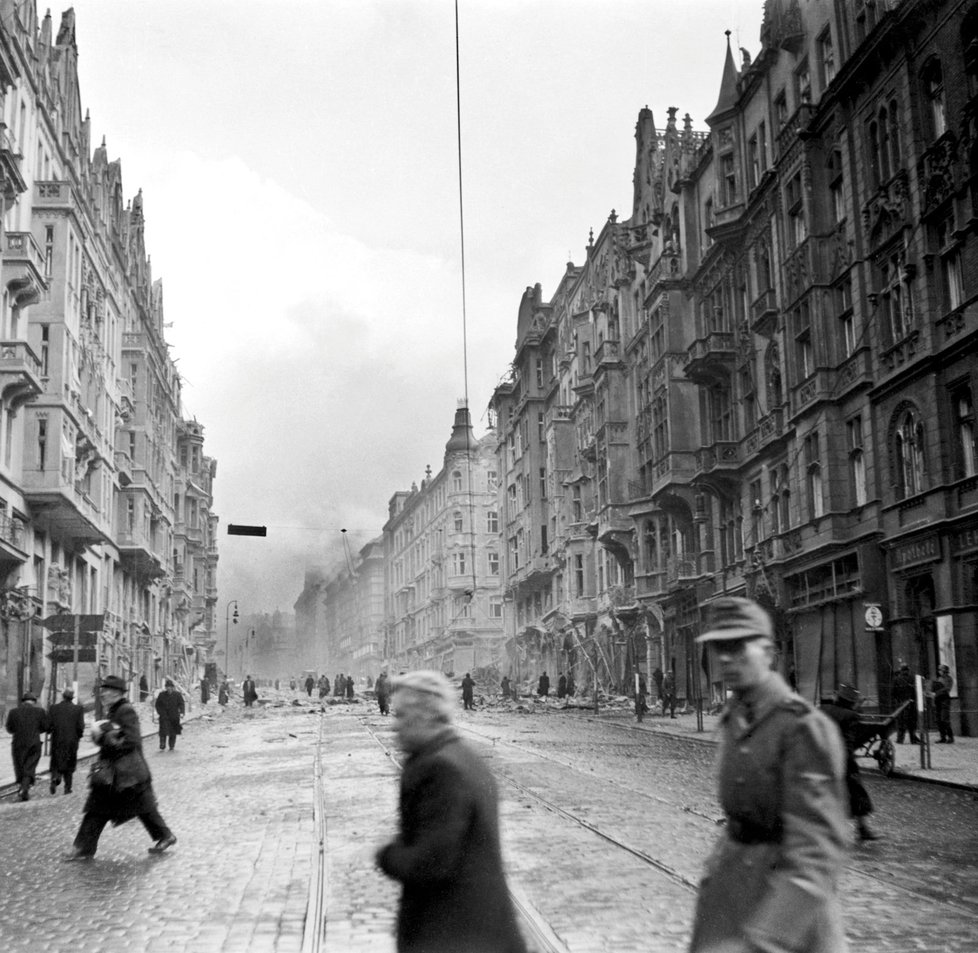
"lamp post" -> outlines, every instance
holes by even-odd
[[[238,604],[237,600],[230,600],[227,605],[226,609],[225,650],[225,679],[230,679],[230,673],[229,636],[229,625],[232,620],[231,613],[231,607],[234,606],[233,620],[234,624],[238,624]]]

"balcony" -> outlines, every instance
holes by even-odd
[[[6,232],[3,251],[2,276],[3,287],[8,290],[18,308],[24,308],[39,301],[48,288],[43,254],[31,232]]]
[[[595,354],[596,365],[595,370],[595,375],[599,374],[610,369],[620,369],[624,367],[622,356],[622,343],[617,340],[605,340],[599,346]]]
[[[40,361],[26,342],[20,341],[2,341],[0,345],[0,395],[13,413],[27,402],[43,393],[43,386]]]
[[[739,482],[739,470],[741,462],[741,451],[739,441],[715,441],[695,452],[695,482],[702,483],[726,493],[731,491],[732,486]]]
[[[773,333],[777,324],[778,312],[776,294],[772,287],[760,294],[751,305],[751,328],[755,333],[765,337],[770,337]]]
[[[0,170],[2,170],[3,196],[7,203],[12,203],[17,200],[18,195],[27,190],[27,184],[21,172],[21,155],[7,133],[4,125],[0,122]]]
[[[132,467],[132,461],[128,453],[121,451],[114,451],[114,460],[119,483],[121,487],[129,486],[133,482]]]
[[[136,529],[120,530],[117,536],[117,545],[119,550],[121,562],[125,568],[152,579],[158,578],[164,575],[163,561],[155,545],[148,535]]]
[[[854,352],[838,369],[836,373],[836,396],[840,397],[851,389],[861,386],[870,386],[874,383],[874,379],[871,361],[870,347],[862,347]]]
[[[668,585],[681,584],[694,581],[698,578],[699,574],[695,557],[671,557],[667,560],[666,579]]]
[[[834,372],[821,368],[792,390],[791,409],[791,420],[795,419],[804,412],[809,411],[823,402],[833,398]]]
[[[60,468],[41,471],[26,469],[24,473],[24,497],[34,515],[34,526],[56,538],[73,540],[75,544],[94,545],[111,541],[106,520],[89,497],[72,482],[64,480]]]
[[[787,429],[785,425],[785,411],[784,407],[777,407],[770,413],[759,419],[757,425],[748,435],[744,442],[744,451],[746,456],[752,456],[770,444],[779,442],[786,434]]]
[[[672,252],[664,252],[652,266],[646,283],[650,293],[654,292],[660,284],[668,282],[679,282],[682,278],[682,260],[680,255]]]
[[[10,516],[0,515],[0,565],[12,563],[16,564],[23,563],[27,560],[26,541],[26,530],[23,522]]]
[[[685,369],[686,376],[698,384],[711,384],[719,380],[727,380],[734,364],[736,354],[734,336],[732,332],[722,331],[712,331],[705,336],[694,341],[688,350],[688,359]]]

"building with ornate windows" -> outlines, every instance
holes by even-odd
[[[164,338],[162,287],[152,276],[144,245],[143,195],[125,201],[119,161],[110,161],[105,144],[91,150],[89,118],[80,111],[74,12],[64,12],[56,37],[50,15],[38,22],[34,2],[0,4],[0,170],[3,200],[0,261],[0,706],[10,706],[27,687],[51,699],[59,686],[78,678],[85,702],[98,675],[111,672],[135,679],[144,674],[151,688],[170,675],[189,688],[215,644],[216,517],[210,512],[215,463],[203,454],[203,427],[181,417],[180,381]],[[60,614],[83,617],[78,669],[61,626],[48,620]]]
[[[694,643],[711,601],[721,594],[748,594],[768,606],[776,621],[780,666],[806,697],[817,699],[843,681],[856,684],[872,703],[888,709],[892,674],[901,663],[930,678],[944,662],[956,673],[954,709],[963,730],[973,734],[978,706],[978,488],[974,402],[978,310],[973,287],[978,161],[978,3],[968,2],[766,0],[759,55],[736,62],[727,40],[716,106],[699,132],[672,107],[661,130],[646,107],[638,114],[633,206],[623,221],[613,211],[580,265],[568,264],[550,301],[532,287],[520,302],[513,370],[495,391],[509,665],[520,678],[571,669],[579,682],[625,689],[637,672],[672,670],[686,702],[719,703],[726,686]]]

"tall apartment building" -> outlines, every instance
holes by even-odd
[[[3,176],[2,239],[0,243],[0,601],[0,704],[10,706],[26,687],[50,693],[75,675],[73,653],[42,619],[61,613],[96,617],[82,644],[80,678],[85,690],[99,674],[146,675],[151,687],[168,674],[189,685],[215,639],[216,519],[210,512],[214,462],[203,455],[203,427],[181,418],[179,377],[165,343],[161,284],[153,281],[145,249],[142,196],[125,202],[119,161],[109,161],[105,143],[91,151],[89,118],[81,114],[73,11],[65,12],[55,39],[50,14],[38,23],[34,2],[0,2],[0,170]]]
[[[776,621],[781,668],[809,698],[848,680],[885,709],[893,672],[903,662],[928,677],[944,662],[956,671],[958,717],[967,732],[975,730],[978,513],[974,408],[976,325],[973,284],[978,66],[978,7],[972,2],[767,0],[758,57],[737,65],[727,42],[716,106],[699,133],[671,107],[665,128],[657,131],[648,108],[639,113],[632,213],[622,222],[613,212],[579,267],[569,264],[551,301],[531,288],[520,305],[513,375],[495,393],[505,520],[505,584],[513,600],[510,664],[574,669],[578,679],[624,686],[636,670],[673,669],[686,700],[720,701],[725,687],[693,642],[711,601],[721,594],[747,594],[768,605]]]
[[[496,499],[498,480],[494,433],[475,439],[467,406],[457,408],[452,433],[445,447],[443,466],[436,475],[429,470],[421,484],[395,494],[389,502],[389,518],[383,528],[385,579],[385,632],[384,659],[392,670],[431,668],[457,674],[499,664],[503,657],[503,615],[499,544],[499,516]]]

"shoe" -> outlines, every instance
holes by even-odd
[[[148,848],[148,852],[156,854],[161,854],[176,843],[177,839],[174,835],[170,834],[156,842],[152,847]]]
[[[64,862],[72,862],[93,860],[94,856],[94,853],[88,853],[76,848],[71,853],[67,854],[62,858]]]
[[[49,786],[50,794],[53,795],[56,793],[57,787],[57,782],[52,781]]]

